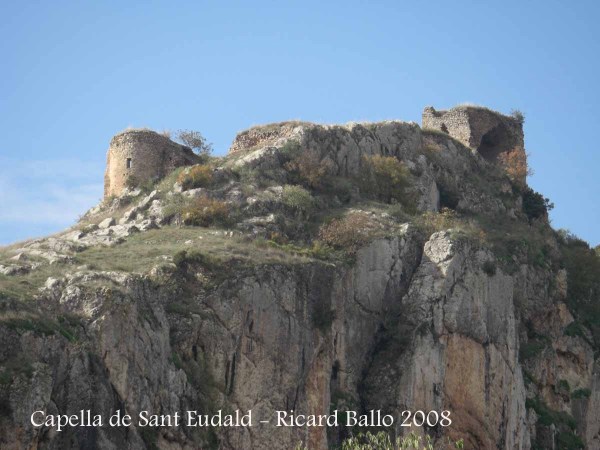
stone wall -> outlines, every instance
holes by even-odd
[[[284,122],[258,126],[249,129],[238,133],[229,150],[229,154],[241,153],[253,150],[260,147],[277,146],[283,142],[288,140],[295,135],[301,127],[309,124],[305,122],[293,121]]]
[[[526,162],[522,121],[482,107],[468,106],[458,106],[446,111],[438,111],[429,106],[424,109],[422,116],[422,127],[444,132],[477,152],[485,159],[493,163],[519,160]],[[518,158],[514,158],[514,152],[518,152]],[[524,175],[520,181],[525,182]],[[507,158],[510,153],[512,158]]]
[[[473,147],[471,140],[471,131],[469,123],[469,118],[466,110],[455,108],[449,111],[437,111],[432,107],[429,106],[424,109],[422,116],[422,127],[445,132],[465,145],[469,147]]]
[[[113,136],[107,154],[107,161],[104,184],[104,197],[119,196],[127,185],[129,179],[138,183],[142,183],[148,180],[159,180],[177,167],[195,164],[199,162],[198,156],[189,148],[173,142],[167,137],[150,130],[128,130]]]

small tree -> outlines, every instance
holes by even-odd
[[[554,204],[549,199],[542,196],[541,194],[526,186],[523,191],[522,196],[523,203],[522,204],[522,209],[530,221],[543,217],[547,217],[548,212],[554,208]]]
[[[292,209],[301,217],[304,215],[308,216],[314,204],[314,200],[309,191],[300,186],[294,185],[287,185],[283,186],[282,199],[283,204]]]
[[[512,109],[510,115],[520,123],[523,124],[525,121],[525,117],[522,111],[521,111],[517,109]]]
[[[213,149],[212,144],[207,142],[206,138],[198,131],[190,130],[179,130],[176,135],[177,139],[187,146],[195,150],[197,154],[207,156],[211,154]]]
[[[332,169],[333,164],[328,160],[324,160],[322,161],[318,153],[314,150],[306,150],[298,153],[296,157],[284,165],[285,169],[295,175],[304,184],[313,189],[319,189],[323,187],[323,183],[327,175]]]

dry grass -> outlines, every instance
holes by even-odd
[[[226,202],[206,197],[199,197],[194,200],[183,208],[181,213],[183,221],[187,225],[192,225],[206,227],[213,225],[227,226],[234,223],[230,207]]]
[[[332,247],[338,249],[343,249],[353,253],[359,248],[364,245],[378,233],[381,229],[379,224],[370,217],[367,213],[361,212],[352,212],[341,218],[332,220],[328,223],[320,227],[319,234],[319,239],[323,242]]]
[[[233,259],[243,260],[249,264],[284,263],[288,264],[305,263],[313,259],[272,247],[259,248],[251,241],[231,236],[223,230],[168,226],[160,229],[132,235],[121,244],[111,247],[99,246],[90,248],[74,255],[74,263],[44,264],[27,274],[12,276],[0,275],[0,293],[20,300],[32,300],[49,277],[59,278],[70,272],[76,272],[78,266],[86,265],[90,270],[107,271],[119,271],[131,273],[145,273],[157,265],[167,262],[179,251],[197,251],[225,261]],[[0,261],[9,257],[10,252],[4,252],[0,257]]]

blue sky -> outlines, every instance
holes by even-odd
[[[294,119],[331,123],[365,120],[400,119],[420,122],[421,109],[428,104],[440,109],[468,101],[508,113],[513,107],[525,112],[526,145],[535,174],[529,181],[531,186],[550,198],[556,206],[551,216],[554,227],[568,228],[594,245],[600,244],[599,154],[596,136],[600,119],[600,32],[597,24],[600,2],[508,1],[499,2],[303,1],[204,2],[129,1],[57,2],[1,2],[0,7],[0,136],[0,245],[64,228],[101,198],[106,149],[112,135],[128,126],[146,126],[160,130],[198,129],[215,145],[217,155],[225,153],[236,133],[255,124]]]

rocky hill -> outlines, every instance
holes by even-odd
[[[239,134],[226,158],[203,158],[200,164],[179,168],[160,180],[138,180],[117,197],[108,197],[65,233],[0,248],[0,449],[124,449],[292,449],[300,442],[311,450],[339,445],[354,430],[344,427],[279,427],[255,422],[252,427],[102,427],[34,428],[29,421],[32,411],[72,415],[88,409],[107,417],[118,409],[133,415],[145,410],[160,414],[191,410],[206,412],[252,410],[255,417],[269,417],[276,410],[292,410],[302,414],[326,414],[333,410],[380,410],[399,417],[402,411],[451,411],[452,425],[411,429],[441,439],[462,440],[467,449],[600,449],[600,260],[596,253],[576,237],[552,230],[547,219],[548,200],[531,190],[507,167],[489,160],[446,133],[403,122],[389,122],[332,126],[293,122],[256,127]],[[406,433],[399,420],[388,433]]]

